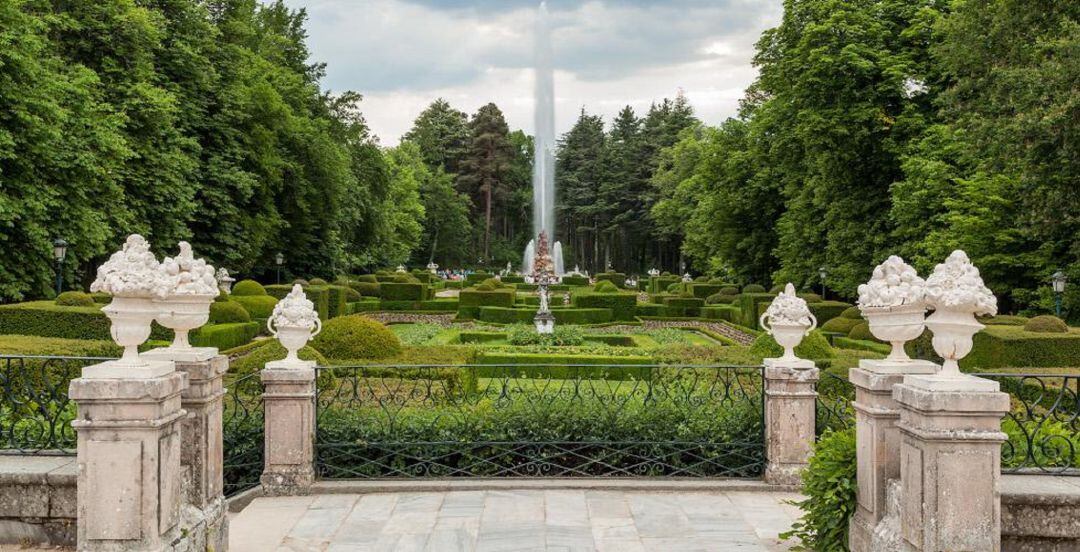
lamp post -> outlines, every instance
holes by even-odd
[[[1065,290],[1067,281],[1067,277],[1064,272],[1059,270],[1052,275],[1052,286],[1055,296],[1055,308],[1056,316],[1061,317],[1062,296]]]
[[[280,252],[275,255],[276,273],[276,283],[281,285],[281,274],[282,266],[284,262],[284,254]]]
[[[69,244],[64,239],[58,238],[53,241],[53,256],[57,264],[56,273],[56,294],[59,295],[62,291],[62,276],[63,266],[67,250]]]
[[[818,268],[818,274],[820,278],[821,286],[821,296],[824,301],[826,295],[825,286],[826,279],[828,272],[827,268],[824,265]]]

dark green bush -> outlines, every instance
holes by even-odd
[[[265,293],[261,295],[239,295],[233,294],[232,300],[242,306],[248,313],[252,319],[265,319],[270,317],[278,300],[277,298],[267,295]]]
[[[287,352],[284,347],[275,339],[268,339],[261,341],[257,345],[230,359],[229,374],[245,375],[261,371],[267,362],[285,359]],[[328,363],[326,358],[318,351],[309,345],[304,347],[297,354],[303,360],[314,360],[319,366],[324,366]]]
[[[681,292],[682,286],[682,282],[675,282],[666,286],[665,291],[668,293],[672,293],[677,294]]]
[[[610,309],[615,320],[633,320],[636,313],[635,309],[637,302],[636,295],[632,293],[621,293],[616,288],[614,292],[578,292],[570,298],[574,307],[586,309]],[[602,284],[598,284],[596,288],[600,288]]]
[[[991,317],[979,317],[978,321],[985,325],[999,325],[1022,326],[1026,324],[1030,319],[1024,316],[1008,315],[999,315]]]
[[[597,274],[595,278],[598,283],[602,281],[609,281],[620,289],[624,287],[627,277],[625,273],[611,272],[604,272],[606,273]]]
[[[1016,326],[990,326],[975,335],[972,352],[960,362],[961,367],[981,370],[1006,367],[1071,367],[1080,366],[1080,331],[1072,330],[1068,333],[1050,333],[1030,332]]]
[[[766,289],[762,285],[756,284],[748,284],[742,288],[742,293],[747,294],[753,294],[766,293]]]
[[[821,296],[815,293],[799,293],[798,296],[804,299],[808,303],[819,303],[823,300]]]
[[[418,283],[384,283],[380,285],[382,299],[392,301],[421,301],[425,299],[425,284]]]
[[[774,294],[778,294],[784,291],[786,286],[785,284],[778,284],[773,286],[773,287],[769,289],[769,293]]]
[[[818,329],[809,333],[795,349],[795,354],[800,358],[814,360],[835,358],[835,351],[826,338]],[[750,348],[750,352],[756,356],[764,358],[775,358],[783,355],[783,349],[771,336],[763,333],[755,339]]]
[[[613,313],[611,309],[605,308],[557,308],[551,310],[558,324],[598,324],[613,321]],[[518,308],[488,307],[479,307],[478,319],[482,321],[504,324],[523,323],[532,323],[537,310],[533,308]]]
[[[490,306],[510,308],[514,305],[516,294],[513,289],[505,289],[485,291],[473,289],[462,289],[459,295],[459,299],[458,318],[473,319],[479,317],[479,308],[483,306]]]
[[[738,324],[745,327],[753,329],[759,329],[759,310],[764,309],[775,297],[775,295],[766,293],[743,293],[738,296],[737,304],[740,309],[740,320]]]
[[[215,347],[221,350],[229,349],[250,342],[259,332],[261,328],[259,323],[253,322],[238,322],[206,325],[191,332],[189,338],[192,345],[198,347]]]
[[[478,377],[513,377],[562,379],[567,378],[579,378],[620,380],[629,379],[646,380],[652,371],[648,366],[611,367],[610,365],[645,365],[652,364],[650,357],[567,354],[549,354],[484,352],[476,362],[493,366],[479,368]],[[596,368],[565,366],[565,365],[601,365]],[[515,365],[537,365],[535,366],[513,366]]]
[[[292,283],[295,284],[299,284],[302,286],[307,286],[311,284],[308,280],[301,278],[295,278]]]
[[[719,291],[720,294],[734,296],[740,293],[739,289],[736,286],[726,285],[721,287]]]
[[[11,334],[31,336],[95,340],[111,340],[109,321],[98,305],[87,307],[69,307],[55,305],[52,300],[0,305],[0,334]],[[171,340],[172,332],[154,323],[150,339],[155,340]]]
[[[358,281],[350,282],[350,287],[365,297],[381,297],[381,284],[376,282]]]
[[[363,275],[359,275],[352,279],[356,282],[374,283],[377,284],[379,279],[373,274],[367,274]]]
[[[506,284],[513,284],[524,283],[525,281],[524,276],[512,275],[501,276],[501,281]]]
[[[94,298],[85,292],[77,291],[67,291],[59,294],[55,300],[55,304],[59,306],[93,307],[95,304]]]
[[[411,274],[407,273],[396,273],[392,282],[402,284],[421,284],[420,280],[415,276]]]
[[[705,318],[716,320],[723,320],[733,322],[738,318],[740,312],[738,308],[730,305],[719,305],[715,306],[709,306],[701,308],[701,316]]]
[[[1032,318],[1025,323],[1023,327],[1025,331],[1039,333],[1057,333],[1061,334],[1068,333],[1069,328],[1065,321],[1055,316],[1049,315],[1040,315]]]
[[[818,320],[818,324],[822,325],[835,318],[841,317],[843,313],[850,307],[849,303],[834,301],[827,301],[811,302],[807,299],[809,308]]]
[[[619,293],[619,288],[615,284],[608,280],[599,280],[593,288],[593,293]]]
[[[806,498],[796,504],[804,513],[790,531],[781,535],[783,539],[797,538],[804,549],[818,551],[847,551],[849,519],[856,509],[857,482],[856,477],[856,442],[854,428],[838,431],[827,430],[816,443],[808,467],[803,473],[802,493]]]
[[[713,284],[724,286],[726,282],[723,278],[715,277],[708,279],[708,283]]]
[[[706,298],[706,305],[729,305],[733,303],[737,300],[737,295],[729,295],[722,293],[716,293]]]
[[[825,332],[840,333],[846,336],[850,333],[853,328],[861,322],[860,320],[847,318],[841,316],[829,320],[820,326],[820,329]]]
[[[516,324],[507,329],[507,340],[513,345],[537,345],[570,346],[581,345],[585,340],[584,334],[577,326],[563,325],[557,325],[551,334],[539,334],[535,327],[525,324]]]
[[[705,304],[705,300],[694,297],[683,297],[668,297],[664,298],[664,304],[667,308],[667,316],[680,317],[696,317],[700,315],[701,309]]]
[[[98,304],[107,304],[111,302],[112,298],[111,294],[100,292],[95,292],[90,294],[94,302]]]
[[[589,279],[584,276],[565,276],[561,279],[563,284],[569,286],[587,286],[589,283]]]
[[[724,286],[719,284],[705,283],[695,283],[688,286],[691,292],[693,297],[705,299],[715,294],[719,293]]]
[[[851,306],[842,311],[840,316],[844,318],[850,319],[861,320],[862,318],[861,310],[855,306]]]
[[[215,301],[210,306],[210,313],[209,324],[221,324],[251,322],[251,317],[245,308],[235,301]]]
[[[309,281],[309,285],[318,286],[323,286],[328,285],[328,283],[325,279],[319,278],[313,278]]]
[[[635,308],[635,316],[660,317],[664,316],[667,312],[667,308],[663,304],[645,303],[638,303]]]
[[[233,286],[231,294],[235,296],[263,296],[267,295],[265,288],[259,283],[254,280],[246,279],[238,282]]]
[[[869,323],[865,321],[861,321],[854,325],[848,333],[847,337],[851,339],[870,341],[878,341],[876,337],[870,332]]]
[[[312,345],[329,359],[342,360],[381,359],[400,354],[403,348],[398,337],[384,325],[372,319],[359,315],[350,315],[332,319],[324,322],[322,331],[312,340]]]

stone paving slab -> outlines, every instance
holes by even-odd
[[[669,492],[642,490],[536,489],[497,489],[493,490],[435,491],[354,494],[337,493],[302,497],[261,497],[230,519],[230,551],[234,552],[260,552],[459,551],[568,551],[732,551],[769,552],[789,550],[794,543],[779,543],[778,534],[789,529],[799,511],[784,502],[801,498],[795,493],[714,490]]]

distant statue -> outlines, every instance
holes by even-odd
[[[227,269],[222,267],[217,270],[215,277],[217,281],[218,287],[220,291],[227,294],[231,293],[231,286],[236,280],[235,278],[231,277]]]

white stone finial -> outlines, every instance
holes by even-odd
[[[164,297],[168,291],[168,285],[161,280],[159,270],[160,264],[150,250],[150,245],[141,235],[133,234],[128,236],[121,250],[116,252],[103,264],[97,269],[97,277],[90,287],[91,292],[103,292],[118,297]]]
[[[858,287],[859,298],[858,303],[860,308],[883,307],[897,307],[907,305],[922,305],[925,299],[926,283],[917,273],[914,268],[907,264],[901,257],[893,255],[874,269],[871,279],[866,283]]]
[[[964,251],[955,249],[949,256],[944,263],[938,264],[926,282],[926,297],[929,305],[936,310],[946,309],[968,311],[973,315],[992,316],[997,314],[997,300],[991,291],[985,286],[978,269],[973,265]]]
[[[772,302],[759,319],[760,324],[784,349],[784,354],[779,360],[786,361],[796,361],[801,360],[796,357],[794,350],[806,335],[817,326],[817,320],[810,310],[805,300],[797,296],[794,285],[789,282],[783,290]]]
[[[217,271],[215,276],[218,283],[218,287],[220,291],[227,294],[231,292],[231,286],[236,280],[235,278],[231,277],[228,270],[221,266]]]
[[[176,361],[199,361],[208,359],[217,354],[216,348],[208,347],[196,348],[191,345],[188,338],[189,332],[206,324],[209,319],[210,305],[218,293],[217,282],[214,268],[203,259],[196,259],[189,243],[182,240],[179,244],[180,253],[174,257],[166,257],[159,266],[159,279],[167,291],[166,296],[156,300],[160,310],[156,318],[159,324],[174,331],[174,340],[168,347],[151,351],[150,357]]]
[[[279,366],[304,364],[298,357],[298,351],[304,347],[308,341],[321,331],[321,323],[315,310],[313,302],[308,300],[300,284],[294,284],[290,293],[283,299],[276,304],[272,314],[267,322],[267,326],[271,333],[278,339],[288,352],[287,357],[282,361],[278,361]]]
[[[161,262],[159,270],[163,281],[168,287],[168,295],[187,295],[216,296],[218,292],[216,274],[213,266],[209,265],[204,259],[196,259],[189,243],[184,241],[179,242],[180,254],[175,257],[167,257]]]

